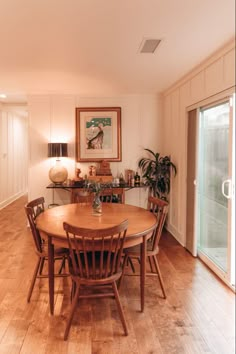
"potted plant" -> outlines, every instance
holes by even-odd
[[[161,156],[160,153],[155,153],[149,149],[143,149],[146,151],[152,156],[139,159],[138,165],[142,173],[142,177],[144,178],[144,184],[148,185],[150,189],[150,194],[166,200],[170,190],[170,183],[171,169],[175,176],[177,172],[176,165],[171,161],[169,156]]]

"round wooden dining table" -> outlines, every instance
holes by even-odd
[[[67,248],[68,244],[66,234],[63,228],[63,222],[66,222],[77,227],[81,227],[95,229],[107,228],[119,224],[126,219],[128,219],[128,228],[124,248],[140,244],[141,259],[140,276],[141,311],[144,311],[144,292],[146,268],[146,241],[151,235],[156,226],[157,221],[154,214],[143,208],[126,204],[106,203],[102,203],[102,214],[98,216],[93,214],[91,204],[77,203],[60,206],[46,210],[36,218],[36,226],[40,232],[42,237],[48,239],[48,265],[49,287],[49,293],[50,311],[52,315],[54,311],[54,246],[64,247]]]

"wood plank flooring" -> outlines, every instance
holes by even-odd
[[[114,300],[110,299],[93,300],[81,300],[72,325],[68,341],[63,341],[64,329],[70,306],[70,282],[68,278],[56,279],[55,316],[49,315],[48,284],[46,279],[37,280],[30,304],[26,302],[27,293],[36,258],[34,254],[30,231],[27,225],[26,218],[23,207],[27,200],[25,196],[0,211],[0,354],[71,354],[75,353],[88,354],[151,354],[211,353],[228,354],[235,353],[235,294],[230,290],[199,260],[194,258],[167,232],[162,236],[160,258],[160,264],[167,292],[167,300],[162,299],[160,288],[156,277],[148,277],[146,283],[146,294],[145,313],[140,313],[139,288],[139,278],[135,276],[126,276],[120,291],[121,299],[128,325],[129,335],[125,338]]]

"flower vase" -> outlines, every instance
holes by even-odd
[[[93,202],[92,203],[93,215],[94,215],[98,216],[102,214],[102,203],[100,197],[100,193],[96,193],[94,196]]]

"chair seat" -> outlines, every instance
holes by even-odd
[[[140,257],[140,245],[136,245],[136,246],[131,247],[123,250],[124,254],[128,256],[129,257]],[[153,249],[153,247],[152,243],[148,242],[147,243],[147,256],[149,256],[154,255],[159,253],[159,248],[157,245],[155,249]]]
[[[103,279],[84,278],[79,277],[70,272],[71,277],[74,281],[79,283],[81,285],[96,286],[100,286],[104,285],[111,284],[111,282],[116,281],[121,277],[122,273],[122,269],[120,269],[120,271],[113,275]]]
[[[54,250],[54,254],[57,255],[69,254],[69,249],[65,248],[55,248]]]
[[[60,256],[69,255],[69,249],[60,247],[55,247],[54,250],[54,255],[56,256]],[[48,245],[47,243],[43,243],[42,246],[42,252],[41,257],[43,253],[44,258],[45,257],[49,256],[48,255]]]

